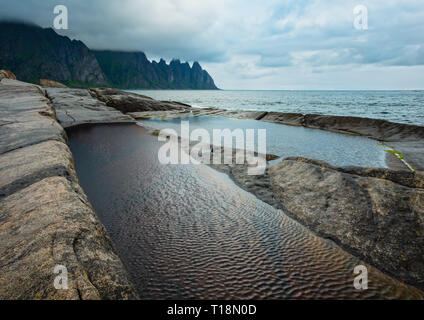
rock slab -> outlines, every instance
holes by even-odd
[[[113,108],[108,106],[103,102],[93,97],[88,90],[84,89],[52,88],[47,88],[46,90],[49,98],[53,104],[59,123],[65,128],[77,125],[91,123],[113,123],[134,122],[133,118]]]
[[[0,82],[0,290],[0,299],[134,299],[138,297],[128,279],[127,273],[120,259],[115,253],[108,235],[92,208],[85,194],[79,185],[78,180],[73,164],[73,157],[66,143],[66,135],[63,128],[57,123],[54,109],[40,87],[8,79]],[[59,265],[67,267],[68,289],[55,289],[54,282],[58,274],[54,273],[54,268]]]
[[[192,108],[188,105],[176,102],[166,101],[159,101],[146,96],[128,92],[121,91],[116,89],[106,88],[97,88],[93,89],[90,89],[90,93],[99,100],[103,102],[108,106],[125,113],[134,112],[157,111],[169,111],[171,110],[182,111]]]
[[[323,162],[301,158],[288,158],[269,169],[271,184],[275,196],[286,210],[319,235],[330,238],[350,249],[381,269],[402,280],[421,287],[424,285],[424,176],[418,173],[392,171],[387,169],[348,168],[335,168]]]

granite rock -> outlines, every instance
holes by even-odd
[[[423,174],[416,172],[400,172],[387,169],[373,169],[349,167],[345,168],[335,168],[323,162],[301,158],[287,158],[280,163],[269,168],[270,181],[275,196],[284,208],[305,225],[320,235],[332,239],[381,269],[404,281],[423,287],[424,283],[424,203]]]
[[[0,84],[0,291],[0,299],[134,299],[138,298],[128,278],[127,273],[121,261],[114,251],[109,237],[80,186],[74,167],[72,155],[66,143],[66,135],[63,128],[57,123],[54,109],[40,87],[4,78]],[[68,289],[55,289],[54,282],[58,274],[54,273],[54,268],[59,265],[66,266],[68,279]]]
[[[9,79],[16,80],[16,77],[11,71],[7,70],[0,70],[0,82],[3,79]]]
[[[159,101],[146,96],[128,92],[121,91],[116,89],[106,88],[97,88],[95,89],[90,89],[91,94],[98,99],[106,104],[107,106],[112,107],[124,113],[133,112],[156,111],[164,111],[175,110],[182,111],[190,109],[191,107],[185,104],[175,102]]]
[[[134,122],[133,118],[111,107],[107,106],[104,102],[92,97],[88,90],[84,89],[51,88],[50,88],[46,88],[47,96],[51,101],[56,111],[57,118],[60,124],[65,128],[77,125],[89,123],[111,123]]]
[[[44,79],[40,79],[40,85],[45,88],[67,88],[67,86],[59,82],[52,80]]]

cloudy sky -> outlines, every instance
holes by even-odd
[[[0,0],[0,19],[16,19],[29,21],[45,27],[52,27],[54,17],[53,8],[60,4],[67,5],[69,17],[69,30],[58,33],[82,40],[89,47],[95,49],[143,50],[150,59],[158,60],[161,56],[168,61],[173,58],[191,62],[197,60],[212,76],[219,87],[225,89],[424,89],[424,0],[418,0],[188,0],[122,0],[118,1],[98,0]],[[368,10],[368,30],[359,30],[354,27],[354,7],[364,5]]]

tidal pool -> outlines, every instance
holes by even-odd
[[[157,151],[161,145],[155,136],[147,134],[145,129],[136,125],[103,125],[79,126],[67,130],[70,146],[73,153],[80,182],[99,217],[111,236],[115,248],[125,266],[142,299],[296,299],[407,298],[422,298],[422,292],[389,277],[369,266],[369,290],[357,291],[353,285],[354,275],[353,270],[356,265],[363,264],[359,259],[342,250],[331,241],[319,238],[281,211],[269,206],[235,185],[228,177],[204,165],[163,165],[158,162]]]
[[[199,116],[195,117],[191,117],[172,119],[160,119],[154,118],[137,121],[142,125],[157,129],[173,129],[180,133],[181,121],[189,121],[190,131],[200,128],[206,129],[212,138],[213,129],[228,129],[233,130],[237,128],[241,129],[245,132],[246,129],[265,129],[266,133],[267,153],[277,155],[283,158],[291,156],[301,156],[325,161],[335,166],[387,167],[385,159],[386,153],[383,146],[377,141],[363,137],[345,134],[341,134],[322,130],[290,126],[254,120],[242,120],[223,117]],[[257,132],[254,138],[257,139]]]

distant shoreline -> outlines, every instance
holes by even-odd
[[[389,90],[377,91],[372,90],[364,91],[353,90],[349,91],[305,90],[221,90],[217,91],[201,90],[123,90],[127,92],[131,92],[149,96],[159,101],[179,101],[189,105],[201,108],[212,108],[236,111],[249,111],[272,112],[342,116],[347,116],[386,120],[394,123],[424,126],[424,91],[393,91]]]

